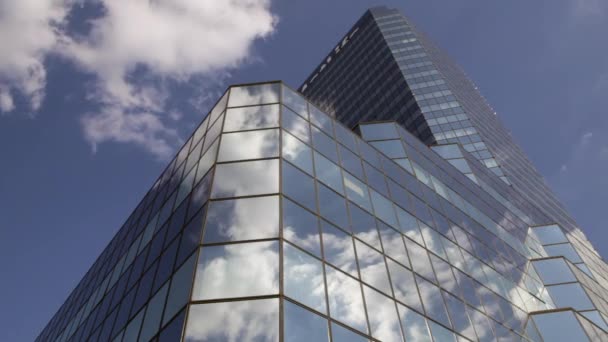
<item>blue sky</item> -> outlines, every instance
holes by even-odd
[[[604,42],[608,26],[608,7],[603,0],[500,1],[367,1],[351,0],[319,1],[256,0],[225,2],[209,0],[154,1],[155,7],[143,0],[0,0],[0,146],[0,263],[1,275],[0,341],[31,341],[55,312],[154,181],[177,148],[228,84],[280,79],[296,87],[369,6],[383,4],[400,9],[462,65],[545,178],[572,213],[601,255],[608,255],[604,213],[608,199],[608,95],[608,45]]]

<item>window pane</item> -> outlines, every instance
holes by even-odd
[[[370,326],[372,336],[384,342],[394,342],[403,341],[398,317],[394,301],[374,290],[366,286],[363,285]]]
[[[301,140],[307,143],[310,143],[310,137],[309,126],[308,122],[299,116],[289,109],[284,106],[282,108],[282,127]]]
[[[330,267],[326,267],[326,271],[330,312],[332,317],[362,332],[367,332],[367,326],[361,290],[360,283],[344,274]]]
[[[551,244],[562,243],[569,242],[559,226],[555,225],[539,227],[534,227],[532,230],[537,237],[541,244]]]
[[[574,275],[566,263],[562,258],[554,258],[556,259],[537,260],[533,262],[534,267],[544,284],[547,285],[559,283],[572,282],[577,280]]]
[[[348,234],[328,223],[323,220],[321,222],[324,254],[325,256],[325,260],[344,271],[358,278],[357,268],[355,258],[354,247],[352,237]]]
[[[228,106],[230,107],[261,104],[270,103],[275,103],[279,102],[279,83],[274,83],[270,84],[265,84],[237,87],[231,87],[230,92]]]
[[[393,203],[375,191],[371,189],[371,196],[372,202],[376,216],[388,224],[394,227],[398,227],[397,219],[396,218]]]
[[[456,337],[452,332],[432,321],[428,321],[434,340],[438,342],[457,342]]]
[[[339,193],[343,195],[344,191],[342,181],[342,176],[340,168],[335,164],[330,161],[317,152],[314,152],[314,157],[316,173],[316,178],[330,187]]]
[[[309,104],[310,117],[310,121],[316,126],[322,130],[329,135],[333,137],[333,123],[331,118],[327,115],[315,107]]]
[[[361,159],[357,155],[345,148],[339,145],[339,149],[343,168],[354,175],[360,179],[365,179],[364,177]]]
[[[232,161],[236,160],[268,158],[273,157],[278,157],[279,153],[279,131],[276,129],[264,130],[230,133],[226,133],[222,135],[218,158],[218,162]]]
[[[388,188],[386,182],[384,175],[379,171],[367,163],[363,163],[365,172],[367,176],[368,183],[372,188],[386,196],[389,196]]]
[[[361,182],[354,177],[349,174],[345,172],[343,173],[344,179],[344,183],[346,190],[346,194],[347,198],[369,211],[373,211],[370,200],[368,187],[362,182]]]
[[[335,141],[324,133],[315,127],[313,127],[312,130],[313,145],[316,150],[320,152],[325,156],[338,164],[338,159]]]
[[[278,242],[257,242],[253,243],[234,244],[222,246],[211,246],[203,247],[199,257],[193,292],[193,300],[199,300],[253,296],[278,294],[278,268],[279,264],[278,249]]]
[[[417,289],[413,273],[409,270],[389,259],[387,262],[396,299],[413,308],[421,312],[423,312],[421,301]]]
[[[359,335],[352,331],[338,324],[331,322],[332,334],[332,342],[368,342],[369,340],[363,336]]]
[[[426,342],[430,342],[432,341],[427,327],[425,318],[414,311],[409,309],[401,304],[397,304],[401,320],[401,324],[404,332],[406,341]]]
[[[537,315],[532,316],[540,333],[545,341],[585,341],[590,340],[584,332],[577,319],[572,311],[563,311],[561,312],[555,312]]]
[[[348,215],[347,213],[345,199],[331,190],[327,187],[317,182],[318,186],[319,210],[321,216],[342,228],[346,229],[348,226]]]
[[[212,197],[216,198],[223,197],[232,197],[261,194],[278,193],[278,175],[279,169],[278,160],[261,160],[255,161],[225,164],[220,164],[216,166],[215,177],[213,183]]]
[[[286,198],[283,198],[283,237],[287,240],[293,243],[299,247],[321,258],[320,236],[317,216],[314,215],[300,206]]]
[[[350,214],[351,220],[351,228],[353,233],[355,237],[371,245],[376,249],[381,250],[381,246],[378,234],[376,227],[376,221],[374,217],[358,207],[349,203]]]
[[[206,222],[203,243],[212,243],[247,240],[270,238],[278,237],[279,225],[279,200],[278,196],[270,196],[268,197],[261,197],[238,199],[234,200],[214,201],[210,202]]]
[[[390,158],[405,158],[406,156],[404,149],[400,140],[388,140],[386,141],[378,141],[370,142],[370,144],[379,150],[383,153]]]
[[[547,289],[557,308],[558,307],[571,307],[577,310],[586,310],[595,309],[585,291],[577,282],[568,284],[548,286]]]
[[[572,263],[582,262],[582,260],[578,254],[570,244],[559,244],[555,245],[543,246],[549,257],[550,256],[563,256],[570,260]]]
[[[282,191],[294,200],[311,210],[316,212],[315,187],[313,179],[303,172],[299,170],[290,164],[283,161],[283,171],[282,183],[283,187]]]
[[[396,210],[399,222],[399,226],[403,234],[420,244],[424,244],[424,242],[419,227],[417,219],[406,211],[396,206]]]
[[[308,146],[283,130],[282,143],[282,154],[283,158],[284,158],[292,163],[309,174],[313,176],[312,155],[312,149]]]
[[[258,300],[202,304],[194,305],[190,307],[184,340],[188,342],[210,341],[219,342],[247,341],[266,342],[279,342],[279,299],[264,299]]]
[[[426,250],[410,240],[406,238],[404,238],[405,243],[413,269],[417,273],[432,281],[436,283],[436,279]]]
[[[447,326],[450,326],[450,322],[448,318],[445,306],[439,288],[417,276],[417,281],[425,310],[426,314],[430,317],[438,321]]]
[[[377,221],[378,226],[383,246],[384,252],[387,256],[408,267],[411,267],[405,248],[402,236],[400,232],[389,226],[379,221]]]
[[[224,132],[253,129],[277,127],[279,124],[279,105],[266,105],[262,106],[258,106],[227,109],[224,127]]]
[[[283,103],[291,109],[303,117],[308,119],[307,103],[302,96],[288,88],[283,85]]]
[[[172,278],[168,297],[163,319],[163,325],[165,325],[181,308],[185,306],[188,301],[190,293],[192,277],[196,261],[194,254],[176,271]]]
[[[336,136],[337,140],[338,141],[353,151],[357,151],[357,138],[356,140],[355,135],[352,131],[341,125],[337,124],[335,127]]]
[[[379,140],[399,138],[396,131],[394,123],[386,123],[368,124],[360,125],[360,129],[363,136],[365,140]]]
[[[284,287],[285,295],[306,305],[322,313],[326,313],[325,295],[322,263],[318,260],[290,245],[286,243],[283,244],[284,262]]]
[[[140,336],[140,340],[144,340],[147,341],[158,332],[162,316],[162,314],[169,285],[167,283],[159,290],[149,302],[147,307],[144,321],[142,329]]]
[[[355,241],[356,250],[360,268],[361,280],[392,297],[392,293],[389,281],[386,267],[383,255],[370,247],[356,240]]]
[[[289,342],[328,341],[329,334],[328,329],[328,321],[324,318],[288,301],[284,301],[284,341]]]

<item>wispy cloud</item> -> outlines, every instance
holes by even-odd
[[[0,112],[5,114],[15,110],[14,92],[19,92],[27,102],[27,107],[23,110],[31,113],[39,110],[45,95],[46,77],[46,70],[43,63],[46,55],[55,49],[58,39],[58,31],[63,23],[69,9],[67,1],[61,0],[21,0],[17,1],[5,0],[0,0],[0,40],[2,48],[0,55]]]
[[[99,109],[88,113],[81,119],[84,135],[94,148],[105,141],[135,143],[161,158],[168,157],[179,140],[173,125],[179,116],[168,105],[172,92],[171,83],[184,83],[206,77],[211,79],[251,59],[251,49],[255,40],[267,37],[274,32],[278,18],[270,12],[270,0],[231,0],[227,1],[207,0],[98,0],[93,3],[101,8],[100,16],[90,20],[90,31],[78,34],[66,30],[68,14],[77,2],[64,0],[0,0],[0,13],[4,13],[0,25],[0,40],[9,42],[9,47],[0,57],[0,110],[7,112],[16,109],[10,90],[17,91],[29,100],[32,112],[40,109],[46,82],[44,59],[50,52],[61,55],[95,79],[94,88],[89,94],[89,100],[98,105]],[[23,29],[26,39],[21,39]],[[91,3],[77,3],[85,6]]]

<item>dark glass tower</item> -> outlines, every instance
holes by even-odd
[[[439,49],[405,17],[398,10],[380,7],[371,9],[364,14],[300,87],[300,91],[311,101],[349,127],[363,121],[394,120],[428,145],[449,144],[456,143],[500,178],[517,192],[515,196],[524,198],[522,204],[528,208],[533,219],[528,222],[531,226],[553,223],[557,223],[567,231],[589,266],[590,272],[607,284],[608,269],[584,235],[503,125],[495,112],[488,104],[462,70],[444,52]]]
[[[569,231],[552,222],[550,215],[485,165],[459,141],[438,141],[427,127],[413,135],[404,128],[402,115],[396,121],[362,122],[371,118],[346,116],[325,104],[347,127],[280,82],[230,86],[178,153],[39,336],[36,341],[274,341],[297,342],[406,341],[607,341],[608,295],[602,275],[603,261]],[[343,56],[366,31],[364,25],[348,34],[352,42],[341,44]],[[380,96],[368,102],[382,112],[394,100]],[[400,75],[383,78],[402,86],[409,84]],[[363,81],[371,76],[361,67],[352,77]],[[350,91],[365,99],[376,95],[350,87]],[[362,21],[374,19],[371,13],[395,13],[383,9],[366,13]],[[331,63],[337,68],[345,67],[337,54]],[[378,80],[375,88],[391,87]]]

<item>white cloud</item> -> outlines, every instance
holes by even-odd
[[[176,125],[175,110],[168,105],[172,84],[183,84],[192,80],[223,78],[230,70],[252,59],[252,45],[255,40],[267,37],[274,32],[277,20],[270,10],[270,0],[97,0],[89,2],[78,2],[74,0],[0,0],[0,39],[3,43],[3,52],[0,57],[0,109],[5,112],[14,109],[14,102],[9,89],[16,89],[28,99],[32,112],[41,108],[46,82],[45,57],[50,53],[58,53],[95,78],[95,87],[89,94],[89,99],[100,105],[100,109],[83,117],[82,122],[85,136],[95,149],[98,144],[108,141],[135,143],[159,157],[166,157],[179,141],[174,129],[167,124]],[[81,35],[66,31],[68,13],[76,3],[87,6],[93,3],[101,8],[100,16],[89,21],[91,30]]]
[[[0,42],[2,42],[2,53],[0,53],[0,111],[5,113],[13,111],[15,107],[12,95],[8,88],[19,92],[28,102],[29,110],[34,111],[39,110],[45,95],[46,78],[46,70],[43,64],[45,56],[55,48],[58,38],[57,31],[64,20],[69,8],[68,1],[64,0],[0,0]]]
[[[0,85],[0,113],[6,113],[10,112],[15,108],[13,100],[9,89]]]
[[[137,143],[162,158],[169,144],[169,140],[158,137],[171,135],[170,130],[164,126],[165,111],[169,92],[163,85],[167,80],[188,81],[192,76],[212,75],[237,66],[246,61],[251,52],[251,46],[256,39],[266,37],[273,33],[277,18],[270,13],[269,0],[233,0],[229,1],[169,0],[150,1],[144,0],[101,0],[105,9],[103,17],[93,20],[91,32],[85,37],[63,36],[62,41],[62,53],[84,70],[96,76],[98,81],[94,97],[105,106],[112,106],[113,115],[109,117],[104,110],[82,120],[87,136],[93,145],[106,141],[129,141]],[[135,110],[148,119],[156,117],[154,125],[145,125],[132,128],[124,117],[132,116]],[[107,119],[116,119],[123,123],[123,130],[116,130],[116,125],[106,125]],[[122,135],[136,130],[142,133],[145,139],[131,139],[131,134]],[[154,82],[136,82],[132,79],[151,78]]]

